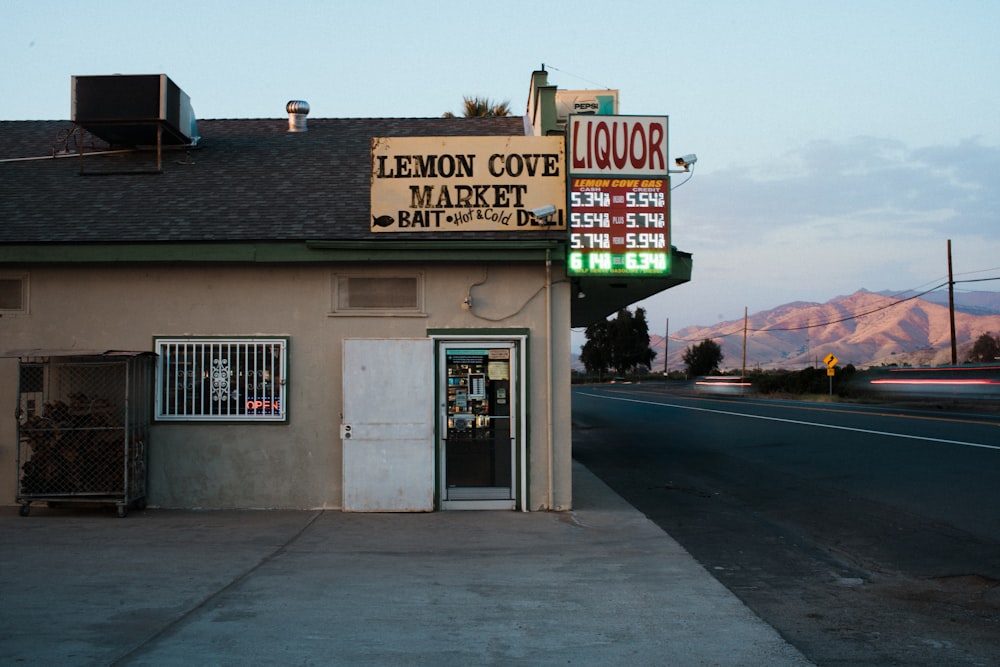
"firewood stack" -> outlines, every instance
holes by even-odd
[[[59,400],[45,404],[41,415],[29,417],[21,426],[22,451],[31,451],[22,468],[21,490],[24,495],[43,494],[121,494],[124,484],[125,434],[123,421],[110,402],[102,398],[91,399],[81,392],[69,395],[70,403]]]

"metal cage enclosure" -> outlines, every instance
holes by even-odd
[[[154,354],[147,352],[106,352],[99,354],[53,354],[20,357],[17,420],[17,501],[21,506],[21,516],[28,516],[32,501],[47,502],[50,506],[72,502],[114,504],[123,518],[131,507],[145,507],[147,478],[147,456],[152,408]]]

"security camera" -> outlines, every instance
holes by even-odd
[[[689,154],[681,157],[677,157],[675,160],[676,165],[683,168],[687,169],[691,165],[697,162],[697,156],[694,154]]]
[[[556,213],[557,209],[554,205],[547,205],[539,208],[533,209],[530,212],[535,216],[539,218],[545,218],[552,215]]]

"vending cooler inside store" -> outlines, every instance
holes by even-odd
[[[449,358],[448,371],[448,386],[446,468],[446,483],[449,488],[510,488],[512,483],[511,392],[508,359],[501,363],[491,361],[485,356],[466,355]]]

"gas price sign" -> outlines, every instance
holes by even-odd
[[[635,179],[576,177],[570,179],[570,244],[568,256],[568,273],[577,275],[598,274],[668,274],[670,270],[669,215],[669,180],[665,178],[657,179]]]

